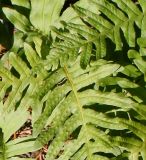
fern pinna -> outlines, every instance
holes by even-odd
[[[46,160],[116,160],[142,160],[146,160],[146,147],[145,143],[146,139],[146,103],[145,76],[146,70],[145,63],[145,15],[146,5],[145,0],[138,0],[136,3],[131,0],[87,0],[85,6],[82,0],[81,0],[70,8],[76,16],[77,21],[70,20],[69,22],[60,18],[59,26],[51,26],[51,32],[52,40],[49,48],[47,57],[41,57],[42,40],[40,36],[33,38],[34,43],[30,42],[24,44],[21,54],[10,53],[9,60],[10,66],[5,68],[6,60],[1,66],[0,72],[1,80],[1,98],[4,110],[8,114],[17,112],[22,109],[24,113],[28,113],[27,108],[32,107],[32,122],[33,132],[31,144],[33,145],[30,151],[36,150],[41,148],[47,143],[48,149],[46,156]],[[3,124],[0,124],[3,131],[0,132],[2,138],[6,131]],[[2,149],[3,160],[9,151]],[[7,145],[7,139],[0,144],[1,148]],[[47,30],[43,28],[46,35]],[[11,157],[7,156],[9,158],[14,157],[14,153]],[[8,98],[4,98],[7,93]],[[37,26],[33,23],[38,30]]]

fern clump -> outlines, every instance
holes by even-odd
[[[146,147],[145,143],[146,139],[146,94],[145,83],[146,79],[145,43],[145,14],[146,6],[144,0],[138,0],[136,3],[131,0],[86,0],[87,3],[81,0],[70,7],[60,16],[61,9],[65,1],[61,1],[57,0],[53,2],[48,0],[40,2],[39,11],[44,14],[34,11],[34,7],[38,5],[35,1],[25,1],[21,4],[17,2],[18,6],[23,4],[23,7],[28,9],[28,14],[25,14],[17,9],[2,8],[9,20],[13,22],[19,33],[26,37],[21,42],[21,49],[16,47],[14,42],[13,48],[3,58],[1,62],[0,73],[1,81],[0,79],[1,116],[3,112],[4,114],[1,119],[0,128],[1,141],[0,145],[1,149],[0,155],[4,160],[16,157],[20,154],[40,149],[47,144],[48,150],[45,156],[46,160],[115,160],[121,159],[128,160],[146,160],[146,155],[145,153]],[[31,116],[32,127],[32,135],[25,139],[9,140],[10,136],[22,126],[27,120],[28,116]],[[23,117],[21,123],[17,123],[18,119],[14,119],[17,125],[9,132],[5,124],[10,122],[8,116],[11,117],[19,113]],[[9,153],[9,146],[14,147],[24,145],[24,150],[17,152],[13,152]],[[32,109],[31,115],[28,111],[28,107]],[[25,147],[30,144],[30,151]],[[67,17],[70,12],[73,17]],[[53,9],[47,10],[51,5]],[[23,17],[20,19],[22,13]]]

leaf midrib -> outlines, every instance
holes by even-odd
[[[76,88],[74,84],[71,76],[70,75],[66,66],[64,66],[64,70],[67,78],[70,84],[74,95],[77,103],[77,107],[78,106],[81,117],[83,124],[84,130],[85,128],[85,133],[87,133],[89,132],[87,132],[88,130],[86,126],[86,122],[84,117],[83,112],[82,106],[78,97],[77,89]],[[90,149],[88,138],[86,134],[85,134],[87,147],[88,156],[90,156],[86,158],[89,160],[92,160],[91,157],[92,159],[90,151],[89,147]]]

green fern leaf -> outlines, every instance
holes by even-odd
[[[45,33],[43,34],[49,34],[50,29],[50,25],[53,25],[55,22],[59,17],[59,15],[64,3],[64,0],[58,0],[60,1],[56,0],[53,1],[49,0],[45,0],[37,2],[34,0],[32,0],[31,3],[32,9],[30,15],[30,19],[32,24],[37,28],[43,32]]]
[[[6,8],[3,8],[3,11],[6,15],[9,20],[13,23],[15,23],[15,25],[19,30],[24,32],[25,33],[30,30],[30,25],[31,27],[29,20],[23,15],[17,12],[16,10],[8,8],[4,7]]]

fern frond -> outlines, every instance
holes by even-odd
[[[106,115],[89,108],[93,105],[97,106],[102,104],[103,105],[109,105],[116,108],[118,107],[123,109],[126,112],[132,110],[136,110],[140,115],[144,111],[138,111],[135,106],[138,105],[137,103],[123,94],[114,93],[97,91],[89,89],[88,90],[88,86],[93,85],[97,82],[109,76],[117,71],[118,73],[119,65],[107,63],[106,61],[98,61],[85,69],[82,69],[78,63],[77,63],[80,59],[71,67],[70,65],[69,67],[65,66],[52,74],[46,81],[48,85],[47,89],[44,92],[36,94],[39,98],[45,105],[45,107],[41,115],[38,119],[34,124],[34,136],[38,136],[36,143],[36,145],[42,145],[42,146],[50,141],[49,149],[47,154],[46,159],[54,159],[58,156],[58,159],[74,159],[79,158],[84,159],[94,157],[94,153],[97,152],[111,153],[115,156],[122,154],[116,143],[111,146],[110,136],[104,132],[105,138],[100,139],[100,135],[97,134],[99,130],[95,127],[101,127],[103,129],[99,132],[107,128],[111,130],[121,130],[125,131],[126,129],[132,131],[137,135],[138,129],[135,124],[135,131],[130,128],[131,122],[129,125],[129,122],[121,119],[122,118],[110,118],[108,111]],[[42,90],[46,87],[44,82],[44,84],[40,90]],[[55,77],[56,84],[52,83]],[[74,132],[77,132],[77,137],[75,137]],[[96,132],[91,133],[95,128]],[[94,141],[97,141],[96,147]],[[69,144],[65,143],[69,140]],[[90,130],[88,127],[91,125]],[[45,127],[44,131],[41,130]],[[50,85],[48,84],[50,81]],[[59,85],[61,82],[61,86]],[[63,153],[59,152],[63,151]]]
[[[1,66],[0,71],[0,75],[2,79],[1,84],[2,89],[1,90],[1,99],[4,99],[4,107],[6,111],[9,111],[15,109],[19,106],[23,107],[22,108],[26,106],[27,109],[29,103],[31,103],[30,97],[31,97],[37,86],[37,79],[44,79],[46,76],[47,71],[40,69],[41,67],[40,60],[36,53],[35,52],[31,47],[27,45],[25,48],[25,54],[28,61],[28,63],[27,63],[20,57],[14,53],[10,53],[9,55],[10,67],[11,70],[8,69],[3,66]],[[25,95],[26,91],[31,94],[29,94]],[[29,62],[29,66],[28,64]],[[30,67],[31,65],[31,69]],[[8,98],[7,96],[8,94]]]
[[[89,59],[97,59],[109,56],[109,51],[114,52],[114,48],[117,51],[125,52],[126,45],[128,44],[128,47],[137,48],[137,40],[139,42],[141,38],[144,38],[144,34],[145,30],[143,26],[144,26],[145,21],[143,17],[145,17],[143,11],[138,8],[144,7],[140,5],[145,5],[141,2],[140,4],[136,4],[130,0],[119,0],[111,2],[107,0],[103,0],[97,1],[98,0],[93,0],[89,2],[91,6],[101,12],[99,15],[99,12],[96,13],[89,10],[76,5],[73,8],[81,18],[84,24],[63,23],[64,27],[70,32],[64,31],[60,31],[53,28],[52,30],[55,32],[60,39],[59,42],[55,42],[52,50],[53,54],[48,55],[48,60],[53,56],[55,61],[61,64],[63,62],[59,60],[70,54],[74,54],[76,55],[81,54],[85,58],[87,53],[81,52],[83,47],[91,44],[92,48],[89,49],[92,54],[88,55]],[[143,56],[145,53],[144,46],[143,48],[142,43],[138,43],[140,47],[140,52]],[[111,46],[111,50],[109,49],[106,50],[108,43],[109,45],[109,40],[112,41]],[[138,34],[137,30],[138,28],[141,32],[140,38]],[[80,41],[78,43],[74,43],[73,37],[76,37],[76,42]],[[70,34],[72,37],[68,38]],[[69,50],[73,50],[70,53]],[[84,67],[88,66],[86,64]],[[86,58],[83,59],[86,61]]]

